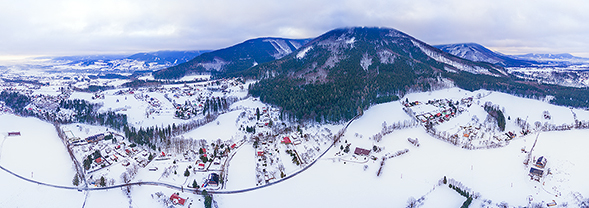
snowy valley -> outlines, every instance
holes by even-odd
[[[20,94],[32,100],[24,108],[29,117],[18,117],[6,99],[1,105],[0,182],[3,188],[0,203],[2,207],[34,207],[39,204],[50,207],[204,207],[206,198],[202,196],[204,190],[213,196],[211,203],[219,207],[335,207],[365,206],[374,207],[458,207],[467,202],[473,207],[578,207],[588,205],[589,184],[584,178],[589,172],[583,165],[589,163],[589,156],[584,149],[588,142],[584,136],[589,132],[589,111],[557,106],[538,100],[516,97],[503,93],[481,90],[472,92],[456,88],[408,94],[399,100],[373,106],[351,121],[334,125],[311,122],[298,123],[282,114],[279,108],[261,102],[247,94],[248,82],[238,79],[209,80],[191,83],[138,88],[125,88],[118,85],[113,89],[92,93],[73,90],[70,86],[83,85],[88,82],[68,83],[56,78],[48,85],[8,82],[1,82],[3,91]],[[107,121],[79,120],[81,112],[74,105],[94,106],[96,113],[126,115],[128,128],[114,126]]]

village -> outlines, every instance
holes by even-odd
[[[404,113],[390,117],[399,119],[394,122],[377,125],[376,131],[365,131],[366,126],[352,122],[353,127],[344,134],[339,134],[345,124],[331,125],[294,122],[285,117],[280,108],[260,102],[257,98],[249,97],[247,91],[247,82],[240,79],[220,79],[189,83],[133,88],[121,87],[93,92],[78,91],[84,85],[79,83],[72,87],[62,80],[44,85],[31,83],[1,82],[3,92],[17,93],[31,101],[22,108],[26,114],[55,124],[63,135],[64,145],[79,164],[82,173],[74,175],[71,184],[81,189],[86,185],[91,188],[106,188],[123,184],[154,182],[179,186],[180,190],[173,191],[163,188],[150,191],[148,195],[151,201],[164,207],[181,207],[203,202],[193,193],[204,191],[230,191],[272,185],[299,173],[317,161],[320,156],[327,161],[360,169],[376,177],[385,177],[396,169],[399,162],[423,151],[424,140],[426,148],[430,136],[460,148],[471,150],[505,147],[512,141],[533,136],[540,131],[570,128],[554,124],[562,114],[549,109],[538,115],[540,124],[529,125],[527,118],[520,115],[506,114],[507,125],[503,131],[499,129],[497,119],[493,115],[493,109],[502,109],[500,105],[483,101],[490,93],[469,94],[462,97],[437,97],[429,99],[417,99],[410,96],[399,102],[400,106],[386,110]],[[550,155],[523,147],[520,154],[529,161],[523,165],[519,174],[538,184],[553,183],[561,168],[553,164]],[[127,117],[129,127],[146,130],[155,127],[166,130],[169,140],[149,139],[154,144],[140,144],[125,135],[123,131],[106,122],[100,123],[87,116],[112,115],[115,122],[120,114]],[[14,103],[0,102],[0,111],[4,114],[14,114]],[[417,127],[425,129],[427,134],[397,134],[397,132],[413,131]],[[560,197],[564,188],[545,185]],[[21,135],[19,131],[11,131],[6,135],[10,138],[17,138]],[[251,166],[242,167],[243,157],[252,161]],[[129,197],[132,189],[123,189],[123,193]],[[390,141],[391,134],[403,139]],[[95,81],[79,78],[86,84]],[[175,125],[174,132],[167,130]],[[245,177],[246,184],[239,177]]]
[[[82,173],[75,176],[73,185],[80,186],[86,183],[91,187],[105,187],[137,181],[156,181],[185,187],[189,190],[223,190],[233,155],[244,145],[254,149],[253,159],[256,165],[252,169],[255,173],[256,186],[272,183],[300,170],[313,161],[332,144],[333,135],[330,129],[317,126],[306,126],[283,121],[280,109],[262,104],[256,98],[248,98],[245,105],[232,105],[244,99],[248,91],[244,88],[245,82],[239,79],[203,81],[192,84],[180,84],[141,88],[121,88],[95,92],[81,92],[75,91],[84,85],[77,83],[71,88],[73,80],[66,82],[62,81],[43,86],[27,83],[2,82],[4,91],[26,96],[31,101],[24,109],[27,114],[54,122],[67,122],[60,127],[66,147],[81,166]],[[148,146],[136,144],[125,137],[124,133],[110,127],[76,122],[81,117],[85,117],[93,111],[100,113],[115,113],[127,115],[130,124],[139,127],[148,127],[152,125],[168,125],[173,122],[181,124],[234,111],[241,112],[235,119],[235,132],[228,138],[208,138],[189,132],[181,138],[172,139],[173,143],[187,144],[180,148],[175,144],[168,145],[154,149]],[[162,203],[170,205],[180,205],[191,203],[185,194],[179,193],[164,197],[159,191],[152,196]],[[3,112],[10,113],[11,108],[0,102]],[[88,84],[96,81],[80,78],[81,82]]]
[[[499,129],[496,124],[498,119],[507,119],[505,118],[495,118],[485,113],[476,113],[489,110],[486,109],[493,103],[485,103],[485,105],[480,104],[479,98],[474,98],[471,96],[460,99],[456,101],[449,99],[428,100],[427,102],[416,101],[410,102],[407,100],[403,102],[405,112],[418,121],[429,131],[436,137],[440,138],[461,147],[472,149],[494,147],[507,145],[510,140],[516,137],[518,133],[523,133],[525,130],[510,129],[504,132]],[[466,111],[468,115],[462,115]]]

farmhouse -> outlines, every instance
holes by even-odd
[[[180,197],[180,196],[175,193],[170,196],[170,201],[171,199],[172,203],[176,205],[177,204],[184,205],[185,201],[186,200]]]
[[[19,132],[8,132],[8,136],[21,136],[21,133]]]
[[[370,154],[370,150],[357,147],[356,148],[354,152],[354,154],[365,156],[369,155]]]
[[[547,161],[545,157],[541,156],[536,162],[535,166],[539,168],[544,168],[546,165]]]
[[[208,185],[217,186],[219,183],[219,175],[216,173],[211,173],[209,176],[208,181]]]

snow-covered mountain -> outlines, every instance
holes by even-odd
[[[451,73],[455,74],[464,73],[487,75],[491,77],[503,77],[508,75],[501,68],[487,63],[475,62],[457,57],[442,51],[395,29],[370,27],[352,27],[332,30],[314,39],[299,49],[281,59],[256,66],[242,72],[226,75],[261,78],[263,80],[251,87],[251,93],[255,96],[259,96],[262,101],[277,105],[300,118],[318,120],[338,120],[349,119],[354,116],[358,107],[363,108],[379,102],[396,99],[396,95],[401,95],[409,91],[425,91],[447,84],[439,74]]]
[[[309,41],[309,39],[295,39],[273,38],[258,38],[249,40],[233,46],[203,54],[183,64],[182,64],[155,72],[154,77],[163,79],[180,78],[191,73],[202,73],[204,72],[223,73],[240,71],[249,68],[258,64],[279,59],[289,54],[298,49]]]
[[[456,56],[473,61],[480,62],[486,62],[503,66],[507,67],[524,66],[529,66],[534,64],[538,64],[537,60],[527,59],[522,59],[510,57],[497,52],[494,52],[483,46],[475,43],[459,43],[457,44],[435,45],[434,47],[438,48],[441,50]]]

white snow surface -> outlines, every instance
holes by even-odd
[[[272,56],[276,59],[282,58],[283,57],[291,53],[292,53],[292,51],[288,44],[285,40],[279,39],[267,39],[262,41],[267,42],[268,42],[272,44],[272,45],[275,49],[277,53],[273,54]]]
[[[305,54],[314,47],[310,46],[306,48],[298,52],[300,53],[297,53],[296,58],[300,59],[304,58]]]

